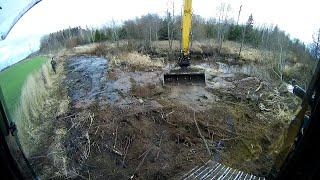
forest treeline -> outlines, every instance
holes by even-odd
[[[271,52],[274,58],[272,70],[282,79],[286,64],[290,62],[292,66],[297,62],[305,65],[299,66],[301,73],[307,74],[305,79],[309,78],[312,73],[313,67],[309,66],[314,63],[319,56],[319,46],[314,43],[310,46],[308,46],[298,39],[293,39],[284,31],[277,26],[255,26],[253,14],[248,17],[246,22],[241,24],[228,17],[223,8],[216,19],[206,19],[198,15],[193,15],[193,21],[191,37],[192,41],[205,41],[214,44],[216,53],[220,53],[223,43],[227,41],[233,41],[239,43],[241,46],[239,49],[239,57],[241,56],[242,46],[246,46],[260,50],[263,52]],[[111,42],[117,42],[121,40],[132,40],[132,42],[138,42],[144,46],[149,47],[155,41],[168,40],[171,47],[170,41],[176,40],[180,40],[181,34],[181,15],[174,16],[174,12],[170,13],[168,12],[166,16],[162,17],[156,14],[149,14],[117,24],[113,21],[106,26],[95,29],[77,27],[65,29],[45,36],[41,39],[40,52],[47,52],[64,48],[72,48],[76,46],[91,43],[108,41]]]
[[[96,42],[109,41],[115,42],[119,40],[128,39],[139,40],[143,41],[147,44],[152,41],[165,40],[180,40],[181,34],[181,16],[173,16],[169,13],[167,17],[161,17],[156,14],[149,14],[132,20],[128,20],[120,25],[116,25],[114,21],[109,25],[98,29],[94,29],[77,27],[65,29],[45,36],[41,39],[41,45],[40,50],[45,51],[63,48],[69,48],[84,44]],[[213,40],[219,43],[228,40],[243,43],[251,46],[257,48],[274,51],[281,49],[284,51],[289,50],[296,54],[298,57],[311,59],[312,54],[312,50],[307,48],[305,44],[298,39],[291,39],[290,36],[276,26],[263,26],[257,27],[253,25],[254,20],[252,16],[248,17],[248,20],[246,24],[238,24],[232,20],[224,17],[219,17],[219,19],[206,19],[198,15],[193,15],[192,40],[200,41],[203,40]]]

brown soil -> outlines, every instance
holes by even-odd
[[[91,63],[92,57],[81,57],[82,65],[77,57],[66,59],[68,76],[66,81],[73,106],[68,116],[64,119],[67,132],[64,138],[64,143],[69,161],[67,170],[74,172],[71,177],[79,177],[97,179],[176,179],[196,166],[213,159],[234,168],[258,175],[267,175],[273,164],[281,144],[280,140],[286,126],[284,122],[277,117],[279,108],[271,103],[277,98],[293,98],[287,94],[278,95],[274,90],[276,86],[270,83],[266,85],[262,80],[242,74],[226,74],[217,69],[218,65],[214,63],[204,67],[208,69],[206,87],[196,86],[162,86],[162,71],[149,72],[124,70],[119,67],[108,70],[108,61],[96,63],[100,67],[95,69],[95,63]],[[198,123],[201,133],[206,138],[204,142],[195,125],[195,121]],[[270,110],[266,111],[258,108],[261,103]],[[212,156],[207,153],[205,142],[209,146]],[[84,69],[79,67],[85,64]],[[86,73],[86,79],[82,78]]]

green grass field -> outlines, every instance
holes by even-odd
[[[21,90],[25,81],[29,74],[36,70],[38,70],[45,61],[46,63],[46,57],[37,56],[30,59],[25,60],[10,67],[2,72],[0,72],[0,85],[3,91],[4,99],[5,97],[5,102],[11,116],[16,106],[19,101],[21,92]]]

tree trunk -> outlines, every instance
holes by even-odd
[[[282,71],[283,69],[283,65],[282,52],[283,52],[282,45],[280,45],[280,49],[279,60],[279,68],[280,80],[283,81],[283,75]]]
[[[150,25],[149,32],[149,42],[151,46],[152,40],[152,27]]]
[[[242,6],[241,4],[238,14],[237,23],[237,25],[238,27],[240,15],[242,10]]]
[[[242,38],[240,47],[238,56],[239,60],[241,58],[241,54],[244,42],[246,31],[246,27],[244,27],[242,33]]]
[[[174,27],[174,2],[172,8],[172,14],[171,18],[170,15],[169,10],[167,10],[168,22],[168,33],[169,49],[168,58],[170,58],[173,52],[173,43]]]
[[[167,32],[169,47],[168,56],[168,60],[170,58],[172,49],[171,39],[170,26],[170,16],[168,8],[167,10],[167,22],[168,20],[167,25]]]

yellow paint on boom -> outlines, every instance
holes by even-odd
[[[187,56],[189,55],[190,45],[190,37],[192,21],[192,0],[184,0],[184,14],[182,28],[182,41],[183,53],[186,57]]]

